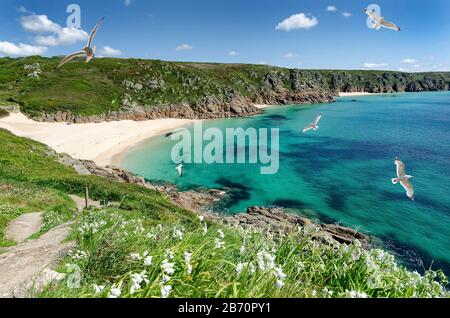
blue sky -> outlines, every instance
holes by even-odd
[[[47,56],[66,54],[81,49],[85,43],[85,38],[100,17],[105,15],[106,19],[95,40],[99,51],[98,55],[107,56],[134,57],[169,60],[238,63],[264,63],[287,67],[345,69],[384,69],[413,71],[436,70],[450,70],[450,0],[370,0],[328,0],[150,0],[0,0],[0,56],[17,56],[37,53]],[[387,29],[375,30],[367,28],[364,8],[371,3],[380,4],[382,16],[400,26],[403,31],[395,32]],[[81,27],[84,31],[67,29],[66,21],[68,14],[65,9],[71,2],[81,6]]]

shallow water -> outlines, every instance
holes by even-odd
[[[226,207],[229,213],[244,212],[248,206],[258,205],[265,206],[275,205],[295,209],[300,213],[325,221],[332,221],[360,229],[381,239],[384,245],[399,255],[408,265],[417,269],[428,268],[434,259],[433,268],[440,267],[450,274],[450,132],[450,92],[416,93],[411,93],[376,96],[345,97],[332,104],[273,107],[266,110],[264,114],[249,118],[208,121],[203,123],[204,128],[217,127],[223,130],[236,127],[280,128],[280,169],[276,175],[260,175],[260,165],[248,164],[185,164],[185,176],[179,178],[170,154],[173,146],[176,142],[165,136],[157,137],[143,143],[130,151],[123,160],[122,167],[154,181],[167,181],[177,184],[182,190],[200,186],[212,188],[227,187],[232,189],[232,198]],[[416,190],[416,201],[409,201],[402,187],[391,183],[391,178],[395,177],[394,159],[397,155],[406,163],[407,173],[415,176],[412,180]],[[318,131],[304,134],[299,130],[312,121],[320,112],[324,115]]]

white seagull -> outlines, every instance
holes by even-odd
[[[384,20],[384,18],[379,16],[378,13],[374,10],[371,11],[365,8],[365,12],[373,22],[373,24],[372,28],[378,30],[382,27],[383,27],[396,31],[400,31],[400,29],[398,26],[391,22]]]
[[[303,133],[305,133],[311,130],[317,131],[319,128],[318,124],[321,119],[324,116],[321,114],[314,120],[315,121],[303,129]]]
[[[413,185],[412,185],[409,180],[414,177],[413,176],[407,175],[405,171],[405,164],[398,158],[396,158],[395,162],[397,173],[397,178],[392,179],[392,183],[395,184],[400,183],[406,191],[407,196],[412,200],[414,200],[414,190]]]
[[[92,49],[91,46],[94,38],[103,21],[104,21],[104,17],[100,19],[96,25],[93,30],[92,30],[87,43],[87,46],[80,51],[71,54],[67,56],[61,61],[57,67],[58,68],[65,64],[66,63],[79,56],[86,56],[86,63],[87,63],[92,60],[95,56],[96,51],[96,47],[95,45]]]
[[[180,163],[176,168],[176,170],[178,171],[180,178],[183,174],[183,163]]]

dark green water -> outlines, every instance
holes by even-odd
[[[260,166],[248,164],[186,164],[184,177],[179,178],[170,155],[172,147],[176,142],[165,136],[154,138],[138,146],[127,154],[122,163],[123,167],[151,180],[168,181],[177,184],[182,190],[200,186],[212,188],[227,187],[232,188],[232,198],[226,207],[230,213],[243,212],[249,206],[257,205],[266,206],[276,205],[295,209],[300,213],[325,221],[332,221],[360,229],[381,239],[384,245],[399,255],[408,265],[420,269],[428,266],[434,261],[433,268],[439,267],[450,273],[450,92],[437,93],[403,94],[340,98],[337,103],[305,106],[271,107],[263,115],[242,119],[230,119],[204,122],[204,128],[216,127],[222,130],[235,127],[280,128],[280,169],[276,175],[260,175]],[[397,155],[404,161],[416,190],[416,202],[409,201],[402,187],[391,183],[391,178],[395,177],[394,159]],[[319,112],[324,115],[318,132],[307,134],[300,133],[300,129],[312,121]]]

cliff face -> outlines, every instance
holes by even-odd
[[[431,73],[420,74],[400,73],[385,72],[353,74],[343,71],[331,75],[330,88],[338,92],[358,92],[381,93],[406,92],[440,91],[445,90],[449,90],[450,83],[447,76],[442,75],[438,73],[435,74]]]
[[[287,69],[263,65],[219,64],[170,62],[132,59],[98,59],[88,64],[75,61],[55,71],[53,69],[60,59],[54,58],[29,57],[16,59],[0,58],[0,101],[14,102],[20,105],[21,111],[34,119],[42,121],[64,121],[77,123],[127,119],[141,120],[173,117],[177,118],[206,119],[253,115],[260,111],[253,104],[270,104],[277,105],[332,102],[339,92],[368,92],[372,93],[409,92],[448,90],[450,85],[450,73],[410,73],[375,71],[339,71]],[[39,76],[29,76],[31,71],[39,68]]]

